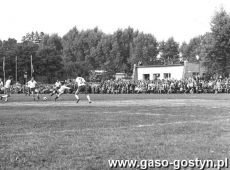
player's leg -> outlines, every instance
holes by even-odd
[[[30,88],[31,93],[34,101],[35,101],[35,88]]]
[[[92,102],[90,98],[89,94],[87,94],[86,97],[87,98],[89,103],[93,103]]]
[[[88,93],[88,90],[87,86],[84,86],[84,89],[86,97],[89,103],[93,103],[92,102]]]
[[[54,96],[53,95],[58,93],[57,90],[59,89],[55,88],[55,90],[54,88],[50,96]]]
[[[5,89],[5,95],[1,96],[1,101],[4,97],[6,102],[8,101],[8,97],[10,97],[10,89],[6,88],[8,89]]]
[[[35,93],[36,93],[37,100],[40,100],[39,91],[39,89],[35,89]]]
[[[4,97],[6,101],[7,100],[9,99],[7,99],[8,97],[7,93],[6,95],[5,93],[2,97],[1,95],[1,101]]]
[[[53,96],[55,94],[55,90],[54,89],[50,95],[51,96]]]
[[[4,87],[2,87],[1,89],[0,87],[0,92],[3,91],[4,91]],[[4,95],[1,95],[0,98],[1,101],[3,98],[2,96]]]
[[[28,89],[28,94],[27,92],[28,96],[30,96],[31,92],[31,88],[29,86]]]
[[[29,95],[29,88],[27,86],[25,89],[25,94],[26,96]]]
[[[79,86],[75,93],[76,102],[78,103],[80,100],[79,96],[78,95],[80,91],[80,86]]]
[[[55,101],[64,93],[60,92],[56,94]]]

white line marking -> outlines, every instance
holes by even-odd
[[[96,128],[99,129],[120,129],[124,128],[126,129],[131,127],[132,128],[150,127],[153,126],[171,125],[181,124],[190,123],[208,124],[212,124],[221,122],[226,121],[226,122],[230,121],[230,119],[226,119],[224,120],[218,121],[214,120],[206,121],[197,121],[199,120],[191,121],[182,121],[172,122],[164,123],[146,124],[142,124],[134,126],[130,126],[112,127],[106,127]],[[55,131],[37,132],[32,132],[22,133],[2,134],[1,133],[0,138],[4,137],[21,136],[39,135],[48,135],[56,133],[64,133],[75,132],[82,131],[95,130],[95,128],[87,128],[83,129],[72,129],[59,131]]]
[[[227,120],[215,121],[212,120],[208,121],[201,121],[197,120],[193,121],[183,121],[173,122],[163,123],[149,124],[141,124],[134,127],[149,127],[154,126],[169,125],[180,124],[191,123],[206,124],[212,124],[218,122],[225,121],[229,121],[230,119],[225,119]]]
[[[141,115],[155,116],[165,116],[167,114],[163,114],[151,113],[128,113],[128,114]]]
[[[189,123],[193,123],[190,121],[191,122],[187,121],[177,121],[179,122],[175,122],[163,123],[149,124],[143,124],[135,126],[137,127],[143,127],[156,126],[161,125],[159,126],[163,125],[167,125],[180,124]]]

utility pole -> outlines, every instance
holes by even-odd
[[[3,70],[4,82],[4,86],[5,84],[5,57],[3,57]]]
[[[15,72],[16,82],[17,84],[17,55],[15,59],[15,65],[16,63],[15,68]]]

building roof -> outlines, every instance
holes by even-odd
[[[180,66],[184,66],[184,64],[175,64],[171,65],[140,65],[136,67],[138,68],[142,68],[155,67],[171,67]]]

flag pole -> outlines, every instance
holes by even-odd
[[[15,65],[16,63],[15,68],[16,73],[15,71],[16,77],[16,84],[17,82],[17,55],[15,61],[16,59],[16,61]]]
[[[5,84],[5,57],[3,57],[3,70],[4,82],[4,86]]]
[[[32,58],[32,54],[31,56],[31,79],[33,76],[33,67]]]

